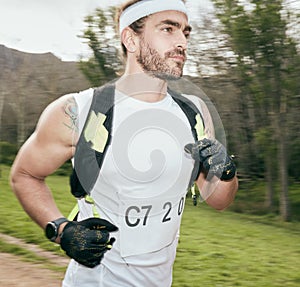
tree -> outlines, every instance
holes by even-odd
[[[217,15],[224,27],[224,32],[229,36],[229,44],[236,56],[236,71],[240,80],[244,95],[251,95],[244,98],[242,103],[253,108],[254,122],[256,133],[253,133],[253,137],[261,137],[263,133],[268,135],[268,145],[265,144],[265,139],[256,141],[259,145],[264,147],[259,150],[264,153],[264,159],[269,189],[269,193],[273,192],[272,184],[276,174],[276,169],[272,163],[276,157],[278,172],[278,177],[280,185],[280,213],[283,219],[287,221],[291,216],[288,193],[288,134],[287,123],[289,108],[289,103],[299,88],[298,82],[299,72],[299,56],[296,49],[296,44],[287,34],[287,20],[283,16],[284,7],[281,0],[268,1],[264,0],[252,0],[243,5],[240,1],[226,0],[213,0],[217,11]],[[273,198],[270,193],[268,199]]]
[[[94,86],[98,86],[114,78],[121,65],[121,61],[118,56],[118,42],[116,32],[115,34],[116,29],[114,21],[115,7],[110,7],[109,9],[103,10],[99,8],[91,15],[88,16],[84,19],[87,26],[81,37],[86,40],[93,54],[92,57],[87,60],[81,59],[80,64],[80,68],[86,77],[91,83]]]

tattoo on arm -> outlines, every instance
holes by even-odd
[[[77,123],[78,117],[78,108],[74,98],[72,98],[67,100],[63,108],[63,111],[65,115],[66,119],[63,123],[66,126],[73,131],[78,132],[78,121]]]

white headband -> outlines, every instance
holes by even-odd
[[[152,14],[163,11],[172,10],[178,11],[182,12],[187,15],[187,10],[184,3],[180,0],[143,0],[132,5],[123,11],[120,17],[119,31],[121,36],[122,31],[127,27],[139,19]]]

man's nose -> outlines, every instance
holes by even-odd
[[[187,44],[188,42],[186,36],[183,31],[178,31],[175,43],[176,48],[183,48],[181,49],[186,50],[187,48]]]

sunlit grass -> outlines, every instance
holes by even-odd
[[[0,232],[23,239],[28,243],[34,243],[39,245],[48,250],[60,252],[58,246],[53,244],[47,240],[45,240],[44,231],[34,223],[32,221],[26,213],[24,212],[15,196],[11,190],[8,181],[9,168],[5,166],[2,166],[2,175],[0,179],[0,200],[1,204],[0,213]],[[75,204],[75,200],[70,193],[68,183],[68,177],[52,176],[47,179],[47,183],[53,192],[54,197],[59,207],[65,216],[67,216]]]
[[[300,262],[300,227],[299,223],[288,224],[269,222],[268,216],[257,221],[257,217],[228,212],[219,213],[202,204],[196,207],[192,206],[191,200],[188,200],[183,219],[181,231],[181,237],[174,269],[174,280],[173,287],[224,286],[239,286],[246,287],[251,286],[255,287],[262,286],[299,286],[300,280],[299,266]]]
[[[221,212],[214,211],[203,203],[193,207],[191,198],[187,197],[181,230],[181,236],[174,268],[174,274],[173,287],[230,287],[234,286],[249,287],[296,287],[300,286],[300,222],[285,223],[280,221],[276,215],[250,215],[242,212],[238,213],[229,211]],[[0,232],[14,236],[39,245],[43,248],[54,251],[60,254],[59,247],[45,239],[43,231],[32,222],[19,205],[8,184],[8,168],[4,166],[0,180]],[[56,200],[63,213],[67,216],[75,202],[69,191],[68,177],[52,176],[46,181],[53,191]],[[15,246],[0,243],[2,246],[1,251],[14,253],[26,257],[27,251]],[[292,196],[297,200],[299,194],[297,187],[293,189]],[[258,191],[249,191],[249,194],[257,196]],[[32,256],[32,260],[39,262],[40,258]],[[240,197],[245,201],[246,195],[241,194]],[[255,198],[251,198],[251,203],[255,202]],[[238,205],[243,206],[242,200]],[[247,203],[248,210],[251,205]]]

